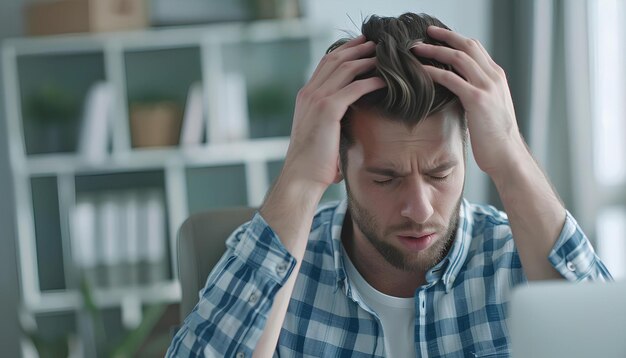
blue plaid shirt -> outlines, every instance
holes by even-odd
[[[460,208],[460,218],[455,240],[447,256],[426,273],[427,283],[416,291],[415,343],[418,357],[497,357],[510,355],[507,319],[507,305],[511,288],[526,281],[506,215],[492,207],[471,204],[464,200]],[[205,287],[200,293],[200,301],[175,336],[167,353],[167,357],[250,357],[260,337],[275,295],[293,272],[296,262],[261,216],[257,214],[252,220],[235,231],[227,241],[227,251],[209,276]],[[386,356],[382,327],[377,315],[355,297],[344,267],[340,236],[347,204],[343,201],[319,209],[314,217],[307,247],[277,345],[275,357],[382,357]],[[610,280],[611,276],[594,252],[593,248],[571,215],[567,213],[565,224],[549,257],[554,268],[570,281]]]

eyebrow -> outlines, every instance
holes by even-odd
[[[453,159],[448,161],[444,162],[429,170],[427,171],[434,173],[445,171],[457,165],[458,163],[457,159]]]
[[[408,173],[402,173],[390,168],[380,167],[375,167],[366,167],[365,170],[367,172],[384,176],[395,177],[402,177],[408,175]],[[427,170],[427,172],[433,173],[437,173],[442,172],[451,168],[457,165],[458,161],[454,159],[442,163],[433,168]]]
[[[367,172],[384,176],[393,177],[399,177],[407,175],[396,171],[393,169],[386,168],[370,167],[366,167],[365,170]]]

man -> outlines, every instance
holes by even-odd
[[[297,97],[291,140],[284,168],[257,215],[229,237],[227,252],[210,275],[199,302],[173,340],[168,356],[315,357],[429,357],[506,356],[510,354],[506,314],[510,288],[525,281],[563,278],[573,281],[611,279],[571,215],[567,212],[520,137],[505,75],[477,41],[464,38],[430,16],[407,13],[397,18],[370,17],[363,25],[361,37],[333,44]],[[465,173],[465,153],[468,134],[476,162],[494,181],[507,214],[490,207],[470,204],[462,198]],[[344,180],[349,200],[315,210],[324,191],[329,185]]]

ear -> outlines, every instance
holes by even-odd
[[[340,157],[338,157],[337,162],[337,168],[336,175],[333,181],[334,184],[337,184],[341,182],[344,178],[344,176],[341,170],[341,166]]]

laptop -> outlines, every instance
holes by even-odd
[[[548,281],[523,285],[513,290],[509,307],[510,319],[510,333],[512,348],[512,357],[517,358],[545,358],[565,357],[570,358],[581,357],[626,358],[626,281],[607,283],[573,283],[562,281]]]

